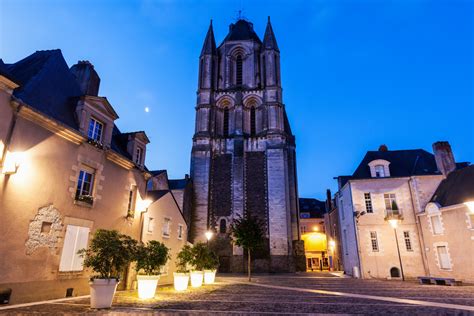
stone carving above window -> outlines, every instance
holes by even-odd
[[[60,212],[52,205],[40,208],[34,218],[29,225],[28,232],[28,239],[25,244],[26,250],[26,254],[30,255],[41,247],[47,247],[54,253],[57,247],[59,238],[63,227],[62,219]]]

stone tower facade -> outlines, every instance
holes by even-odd
[[[217,48],[211,23],[206,36],[199,60],[199,73],[197,97],[195,131],[193,142],[191,162],[191,172],[194,188],[192,232],[195,241],[205,241],[205,230],[214,230],[220,240],[228,240],[229,227],[234,218],[247,212],[258,217],[265,223],[266,235],[265,249],[255,256],[254,265],[258,271],[293,271],[293,242],[299,240],[298,225],[298,201],[295,146],[295,139],[291,131],[282,98],[280,67],[280,51],[269,19],[262,42],[253,29],[253,24],[242,19],[230,25],[229,33]],[[243,269],[243,250],[229,245],[221,250],[221,269],[237,272]]]

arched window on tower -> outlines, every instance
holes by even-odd
[[[225,219],[221,219],[220,221],[219,228],[219,233],[223,233],[222,234],[226,233],[227,229],[227,224]]]
[[[250,136],[253,137],[256,135],[256,113],[255,106],[252,106],[250,109]]]
[[[226,139],[229,135],[229,109],[227,108],[224,109],[223,122],[223,134]]]
[[[243,73],[242,75],[243,67],[243,62],[241,54],[236,57],[236,85],[242,85],[243,83]]]

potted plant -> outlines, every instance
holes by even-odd
[[[110,230],[98,229],[95,233],[88,249],[81,249],[78,253],[84,257],[84,266],[90,268],[97,274],[92,276],[89,283],[91,290],[91,308],[110,308],[112,304],[113,299],[119,280],[120,272],[124,270],[131,261],[136,250],[137,242],[130,237],[122,234],[115,230]]]
[[[219,266],[219,258],[217,254],[208,247],[207,250],[206,259],[203,267],[204,269],[204,283],[207,284],[213,284],[215,281],[215,277],[217,269]]]
[[[154,297],[159,279],[160,275],[160,270],[167,262],[170,257],[168,248],[162,243],[156,240],[152,240],[145,244],[141,244],[137,247],[136,256],[136,266],[138,286],[138,296],[142,299],[149,299]]]
[[[187,289],[189,281],[189,270],[193,256],[191,248],[189,245],[185,245],[177,255],[176,262],[177,271],[173,273],[174,279],[174,287],[176,291],[183,291]]]
[[[206,264],[208,248],[204,243],[199,242],[194,245],[191,250],[192,254],[192,258],[191,263],[194,269],[190,272],[191,284],[192,287],[198,287],[202,286],[204,274],[204,269]]]

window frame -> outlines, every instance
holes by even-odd
[[[144,149],[139,146],[137,146],[135,152],[135,163],[140,166],[144,164],[142,162],[143,158],[143,153]]]
[[[431,214],[429,217],[430,223],[432,230],[433,235],[442,235],[444,234],[444,230],[441,219],[441,214]],[[435,225],[433,219],[436,218],[439,225]],[[436,227],[440,228],[439,229],[438,231]]]
[[[89,125],[87,134],[88,138],[97,142],[101,143],[103,138],[103,134],[105,126],[105,124],[101,121],[91,116],[89,120]]]
[[[436,251],[438,259],[439,267],[442,270],[448,271],[452,270],[452,268],[451,259],[449,254],[447,245],[446,244],[442,244],[440,245],[436,245]],[[442,256],[440,252],[440,248],[444,248],[445,252],[445,254],[442,254],[445,256],[446,262],[441,258]],[[448,264],[448,266],[444,266],[444,262]]]
[[[178,224],[177,238],[178,240],[182,240],[183,239],[184,225],[180,224]]]
[[[170,238],[171,236],[171,218],[167,217],[164,217],[164,219],[162,229],[162,237],[165,238]],[[166,226],[166,230],[165,228]]]
[[[68,224],[65,231],[64,240],[62,247],[59,265],[58,270],[60,272],[76,272],[85,270],[84,269],[83,263],[85,259],[76,253],[81,249],[89,247],[88,246],[90,231],[90,227],[86,227],[82,226]],[[72,253],[72,259],[70,256]]]
[[[236,56],[236,63],[235,61],[236,69],[236,85],[239,86],[243,85],[243,58],[241,54],[240,54]]]
[[[131,187],[129,191],[129,195],[127,209],[127,217],[134,217],[135,213],[136,205],[137,189],[137,185],[131,185]]]
[[[378,178],[382,178],[386,177],[385,174],[385,166],[381,164],[377,164],[379,165],[375,165],[374,168],[375,177]]]
[[[377,231],[370,231],[370,235],[371,247],[372,252],[379,252],[380,250],[378,239],[378,236]]]
[[[364,192],[364,197],[366,213],[373,213],[373,207],[371,194],[370,192],[366,192],[365,194]]]
[[[81,196],[89,196],[93,197],[93,193],[95,177],[95,170],[91,168],[85,167],[84,166],[80,168],[79,173],[77,180],[76,191],[76,199],[80,197]],[[84,194],[84,188],[85,182],[90,184],[89,185],[88,194]],[[86,175],[90,175],[90,181],[86,182],[85,179]]]
[[[411,238],[410,231],[403,231],[404,242],[405,244],[405,248],[407,252],[413,252],[413,246]]]

